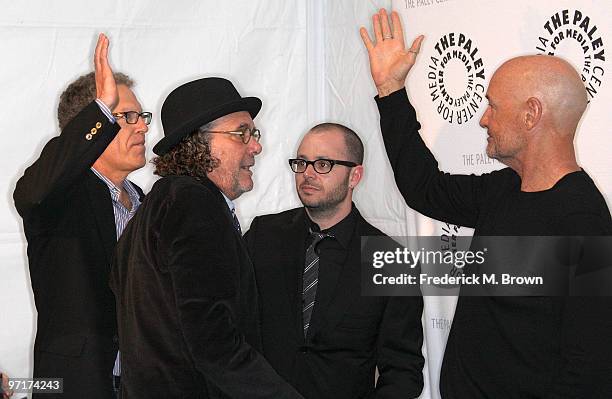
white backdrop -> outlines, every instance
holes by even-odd
[[[164,98],[178,84],[203,76],[224,76],[234,81],[242,94],[260,96],[264,104],[256,123],[263,133],[263,152],[257,159],[254,190],[237,200],[238,213],[245,230],[255,215],[280,211],[299,205],[286,159],[293,155],[301,135],[311,126],[322,121],[337,121],[356,129],[366,144],[365,179],[356,192],[356,203],[369,221],[390,235],[457,234],[457,228],[419,218],[404,204],[395,186],[381,140],[366,54],[358,34],[359,25],[370,27],[370,16],[380,7],[389,7],[392,1],[332,0],[236,0],[229,2],[176,0],[172,2],[76,1],[51,2],[33,0],[21,2],[3,2],[0,17],[0,51],[2,62],[0,107],[3,156],[0,160],[0,188],[1,196],[0,223],[0,368],[16,378],[31,375],[35,312],[27,268],[26,245],[20,218],[13,207],[12,194],[16,181],[37,156],[47,140],[58,133],[56,115],[58,96],[68,82],[91,69],[91,58],[98,31],[106,32],[111,40],[110,58],[114,69],[126,72],[138,82],[135,90],[144,108],[155,114],[147,139],[148,153],[161,136],[159,111]],[[423,123],[423,132],[444,169],[455,172],[481,172],[502,166],[484,159],[484,132],[476,125],[484,106],[478,103],[473,118],[463,124],[445,122],[432,104],[427,74],[436,43],[443,35],[455,32],[473,40],[483,61],[485,85],[495,67],[508,56],[537,51],[538,37],[548,33],[543,26],[547,19],[561,9],[579,6],[598,28],[594,36],[602,36],[603,48],[610,40],[610,6],[604,1],[543,1],[532,4],[526,1],[426,0],[396,0],[393,5],[402,12],[408,39],[421,32],[427,35],[422,54],[409,79],[409,92]],[[580,161],[610,199],[612,187],[609,156],[603,147],[611,120],[604,107],[610,103],[610,83],[603,74],[577,138]],[[423,398],[436,398],[439,366],[454,309],[453,298],[426,298],[425,324],[428,362]],[[449,86],[459,93],[466,84],[463,70],[452,61],[448,63]],[[152,169],[150,165],[130,176],[147,191],[154,182]],[[568,44],[566,52],[580,60],[579,53]]]
[[[421,33],[426,35],[419,58],[408,79],[408,92],[422,125],[422,135],[436,156],[441,169],[453,173],[479,174],[504,167],[499,162],[489,159],[485,153],[485,130],[479,127],[478,122],[487,105],[484,92],[495,69],[508,58],[528,54],[553,53],[567,59],[580,71],[591,102],[579,127],[576,139],[577,155],[580,164],[594,180],[606,198],[609,208],[612,200],[612,163],[608,146],[611,136],[612,114],[609,107],[612,102],[612,78],[606,52],[612,45],[612,2],[593,0],[513,0],[392,0],[393,7],[401,13],[408,42]],[[427,376],[429,382],[422,396],[429,398],[440,398],[438,384],[440,367],[456,304],[456,297],[426,297],[423,317],[428,358]],[[471,235],[472,231],[464,227],[452,226],[417,215],[417,229],[421,235],[439,235],[442,239],[456,235]],[[443,76],[442,83],[438,80],[441,72]]]
[[[153,156],[150,150],[162,135],[159,111],[164,98],[176,85],[195,78],[214,75],[227,77],[234,81],[242,94],[260,96],[264,107],[255,121],[263,133],[263,153],[256,159],[254,191],[243,196],[236,202],[242,225],[246,228],[255,215],[280,211],[300,204],[293,190],[293,176],[285,160],[294,155],[299,137],[314,123],[332,119],[352,125],[373,148],[368,150],[367,164],[380,163],[384,156],[372,97],[375,92],[368,79],[367,56],[361,45],[358,30],[379,7],[389,7],[390,1],[335,1],[238,0],[225,2],[176,0],[172,2],[67,0],[62,2],[31,1],[3,2],[0,17],[0,51],[2,62],[0,107],[2,114],[0,129],[4,136],[0,173],[1,208],[0,219],[0,369],[15,377],[31,376],[31,354],[35,329],[35,310],[30,285],[22,223],[14,208],[12,194],[16,181],[39,154],[45,142],[58,133],[56,115],[59,94],[72,79],[91,70],[93,51],[98,31],[106,32],[111,39],[110,59],[115,71],[125,71],[137,81],[135,91],[144,107],[155,114],[147,139],[149,159]],[[391,206],[382,194],[382,184],[393,184],[388,170],[383,180],[373,178],[381,173],[372,169],[356,196],[361,208],[380,227],[390,226],[397,217],[384,211]],[[130,177],[147,191],[153,184],[152,166],[147,166]],[[394,205],[405,221],[407,212],[396,199]],[[344,97],[342,105],[336,105],[336,86]]]

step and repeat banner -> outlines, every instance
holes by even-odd
[[[569,1],[549,0],[535,1],[523,0],[393,0],[393,8],[401,14],[407,44],[420,33],[426,36],[417,62],[409,76],[407,84],[409,96],[417,111],[422,127],[421,134],[435,155],[442,170],[454,173],[479,174],[502,168],[502,164],[486,156],[486,130],[479,126],[479,120],[488,104],[485,95],[492,74],[506,60],[515,56],[531,54],[549,54],[565,58],[576,68],[582,79],[590,102],[579,127],[575,142],[579,163],[594,180],[610,205],[612,194],[612,163],[609,147],[612,136],[612,72],[609,58],[612,54],[612,2],[593,0]],[[456,304],[456,297],[425,297],[424,324],[428,365],[426,370],[428,382],[422,398],[440,398],[438,386],[440,367]],[[417,229],[421,235],[439,235],[441,247],[457,248],[457,235],[471,235],[471,229],[431,220],[420,215],[417,219]]]

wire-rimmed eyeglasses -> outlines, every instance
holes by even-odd
[[[246,127],[236,131],[222,131],[206,130],[205,133],[222,134],[226,134],[237,135],[241,136],[241,139],[244,144],[248,144],[252,136],[256,142],[259,142],[261,137],[261,133],[259,129],[255,128]]]

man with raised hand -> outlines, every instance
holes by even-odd
[[[399,15],[394,11],[389,24],[387,13],[382,10],[373,16],[374,42],[363,27],[361,35],[368,52],[372,77],[379,93],[376,99],[380,114],[383,139],[398,187],[409,206],[429,217],[476,229],[474,236],[559,236],[612,234],[610,213],[603,197],[589,176],[577,163],[573,143],[577,125],[587,105],[587,97],[579,75],[565,60],[551,56],[526,56],[509,59],[492,76],[487,93],[489,104],[479,124],[487,129],[487,154],[510,167],[480,176],[454,175],[439,171],[436,160],[419,135],[420,126],[404,88],[406,77],[415,62],[423,37],[419,37],[406,50]],[[607,398],[612,397],[610,356],[612,352],[608,337],[612,334],[610,298],[552,297],[462,297],[458,301],[441,371],[440,390],[443,398]]]
[[[361,138],[348,127],[333,123],[323,123],[312,128],[303,138],[297,151],[297,157],[288,161],[295,176],[295,187],[303,206],[277,214],[256,217],[245,237],[255,269],[260,297],[263,353],[273,367],[307,399],[414,398],[421,393],[423,382],[422,329],[422,297],[391,297],[361,296],[361,244],[363,236],[380,236],[384,234],[364,220],[352,200],[353,192],[362,179],[364,150]],[[375,382],[375,369],[380,375]]]
[[[108,61],[109,40],[103,33],[98,37],[94,58],[95,72],[82,76],[69,85],[60,98],[58,112],[61,134],[48,142],[35,162],[27,169],[17,183],[14,194],[15,206],[22,217],[27,240],[30,275],[38,315],[34,355],[34,377],[63,378],[63,395],[44,394],[43,398],[114,398],[114,388],[119,368],[115,302],[108,284],[109,271],[117,239],[143,197],[143,191],[127,179],[129,173],[145,165],[145,137],[152,114],[143,111],[131,88],[134,82],[124,74],[113,73]]]

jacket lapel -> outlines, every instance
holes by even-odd
[[[113,207],[108,186],[102,181],[92,172],[88,170],[87,175],[87,189],[92,212],[94,214],[99,233],[107,256],[107,263],[110,267],[117,241],[115,220]]]

